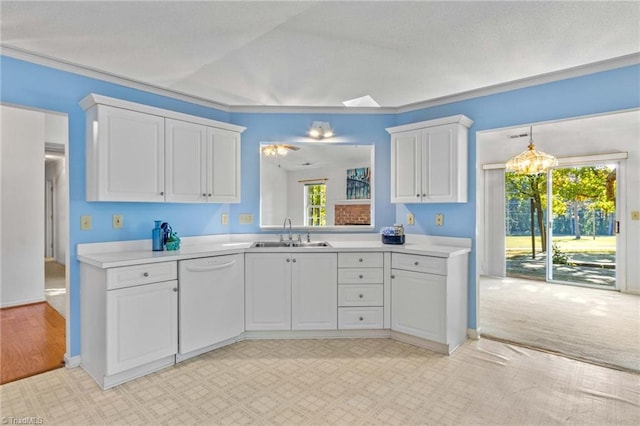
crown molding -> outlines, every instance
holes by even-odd
[[[73,63],[45,55],[10,46],[0,43],[0,54],[41,65],[116,84],[231,113],[271,113],[275,114],[294,113],[369,114],[398,114],[500,93],[605,71],[640,64],[640,52],[548,73],[484,87],[441,97],[396,107],[346,107],[338,106],[326,107],[320,106],[228,105],[178,91],[168,89],[126,77]]]
[[[86,77],[92,78],[155,94],[190,103],[219,110],[226,112],[230,112],[230,107],[227,105],[177,91],[164,88],[148,83],[111,73],[76,64],[71,62],[29,51],[17,48],[0,43],[0,54],[17,59],[80,75]]]
[[[502,83],[429,100],[405,105],[396,108],[396,113],[403,113],[471,99],[529,87],[582,76],[624,67],[640,64],[640,52],[614,58],[557,71]]]

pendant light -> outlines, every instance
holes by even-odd
[[[536,150],[533,142],[532,133],[532,128],[531,126],[529,134],[530,138],[528,148],[527,150],[510,159],[506,164],[506,170],[522,174],[527,174],[531,175],[546,172],[551,167],[555,167],[558,163],[557,158],[549,154]]]

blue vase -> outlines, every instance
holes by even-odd
[[[152,251],[163,251],[164,247],[164,230],[160,228],[162,221],[156,220],[155,223],[155,227],[152,231]]]

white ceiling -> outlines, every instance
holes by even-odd
[[[342,106],[342,101],[370,94],[383,107],[397,107],[640,52],[640,2],[570,2],[479,2],[369,2],[353,1],[331,2],[177,2],[155,1],[133,2],[15,2],[2,0],[0,38],[3,45],[39,54],[231,106]]]

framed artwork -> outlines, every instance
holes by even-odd
[[[370,188],[370,167],[364,168],[347,169],[347,180],[346,185],[347,199],[371,199]]]

